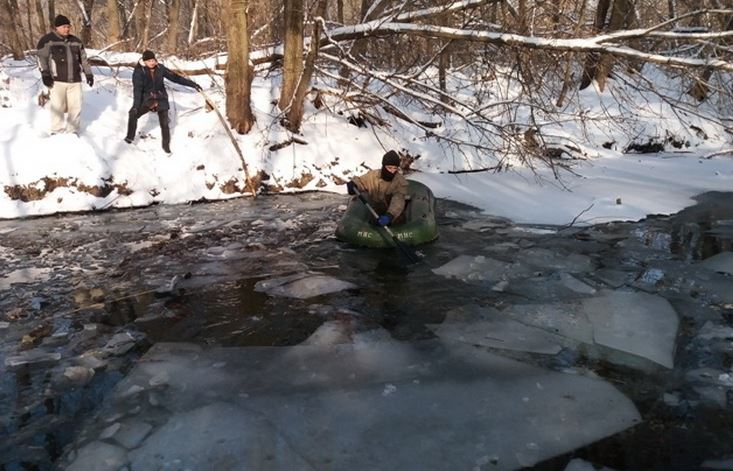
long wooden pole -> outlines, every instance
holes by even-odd
[[[254,199],[257,195],[256,188],[249,174],[247,165],[242,151],[230,127],[216,105],[203,90],[198,90],[198,93],[202,96],[209,107],[214,110],[227,133],[234,148],[241,161],[245,178],[246,185],[250,190]],[[190,79],[190,76],[179,66],[172,61],[177,70]]]

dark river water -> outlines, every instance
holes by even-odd
[[[481,278],[461,279],[438,276],[433,270],[461,256],[485,256],[509,263],[529,248],[564,257],[585,255],[593,266],[575,278],[596,289],[628,288],[665,297],[680,317],[673,369],[609,361],[580,349],[565,348],[555,356],[495,350],[504,356],[559,372],[570,368],[587,371],[611,383],[632,400],[642,416],[642,423],[602,440],[539,463],[531,469],[562,470],[574,458],[616,469],[698,470],[706,460],[733,460],[733,386],[700,379],[703,368],[713,376],[733,369],[733,340],[724,329],[733,327],[732,278],[718,273],[706,278],[695,268],[699,261],[733,248],[733,193],[711,193],[699,196],[698,204],[672,216],[653,216],[638,222],[611,223],[590,227],[521,227],[450,201],[438,201],[439,241],[418,248],[422,262],[405,267],[392,249],[360,249],[338,242],[332,235],[345,203],[344,196],[317,193],[177,206],[156,206],[143,209],[0,222],[0,363],[0,470],[53,469],[82,426],[93,417],[108,394],[155,342],[188,342],[223,347],[299,345],[327,320],[350,320],[360,329],[383,328],[395,339],[408,342],[436,338],[432,325],[443,323],[448,312],[473,304],[502,311],[517,304],[567,301],[581,296],[559,281],[565,271],[560,265],[527,271],[503,285]],[[302,272],[316,272],[355,284],[358,288],[306,299],[272,296],[254,288],[260,280]],[[700,336],[706,324],[721,335]]]

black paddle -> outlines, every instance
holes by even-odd
[[[414,264],[420,261],[419,257],[410,246],[399,240],[394,234],[388,226],[381,226],[392,239],[398,251],[407,263]],[[367,198],[354,186],[354,190],[359,199],[373,215],[376,220],[380,217],[375,210],[374,210],[368,202]]]

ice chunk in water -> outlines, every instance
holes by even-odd
[[[725,339],[733,339],[733,327],[728,326],[707,321],[700,330],[697,337],[702,340]]]
[[[530,248],[518,252],[517,256],[518,262],[525,264],[532,265],[539,268],[555,270],[560,270],[572,272],[590,272],[593,268],[592,260],[588,256],[580,254],[565,254],[547,249],[541,248]]]
[[[128,449],[132,449],[138,447],[153,428],[151,424],[135,419],[129,419],[122,423],[119,431],[114,435],[113,439],[118,443]]]
[[[534,276],[527,277],[509,282],[508,286],[505,290],[522,297],[532,300],[540,300],[544,302],[563,301],[595,294],[597,290],[572,275],[562,272],[551,272],[547,273],[540,273]]]
[[[575,458],[568,463],[564,470],[565,471],[615,471],[611,468],[605,467],[600,468],[596,468],[592,463],[586,461],[579,458]]]
[[[128,463],[128,459],[126,450],[120,447],[99,441],[93,441],[79,450],[76,458],[69,466],[63,469],[70,471],[84,471],[92,470],[106,471],[104,470],[117,471]]]
[[[521,278],[530,276],[541,270],[576,272],[587,272],[593,270],[592,261],[588,256],[577,254],[563,255],[544,249],[533,248],[519,251],[514,262],[505,262],[480,255],[476,256],[461,255],[432,271],[436,274],[465,281],[483,281],[496,282],[502,280]],[[586,291],[591,287],[580,287],[581,282],[573,283],[565,275],[565,280],[569,283],[566,288],[574,290],[579,288]]]
[[[272,296],[279,296],[303,299],[336,292],[344,290],[356,288],[355,284],[317,273],[304,273],[281,277],[274,278],[260,281],[255,284],[255,291],[264,292]]]
[[[171,417],[168,422],[146,439],[141,447],[130,453],[131,469],[138,469],[219,470],[254,469],[304,470],[312,468],[291,446],[287,439],[262,414],[244,407],[237,407],[226,403],[216,402]]]
[[[477,279],[479,274],[485,273],[489,276],[493,275],[493,279],[499,279],[501,274],[504,270],[504,263],[481,256],[460,255],[453,260],[433,270],[434,273],[442,276],[462,279],[466,279],[472,277]]]
[[[433,270],[433,273],[450,278],[455,278],[465,281],[490,281],[495,282],[506,278],[524,276],[531,274],[532,270],[517,264],[509,263],[493,259],[481,255],[475,256],[461,255],[451,261]]]
[[[588,344],[594,344],[593,327],[582,309],[580,301],[566,303],[514,305],[507,309],[506,314],[523,323],[542,328],[552,333]]]
[[[541,329],[525,325],[501,315],[498,311],[491,309],[483,309],[477,306],[467,306],[449,312],[443,323],[429,326],[438,336],[442,338],[464,342],[475,345],[481,345],[495,348],[546,354],[557,354],[562,348],[550,334]],[[476,316],[466,315],[466,311],[474,312]]]
[[[359,324],[358,319],[346,319],[344,320],[336,320],[326,321],[301,344],[325,347],[342,344],[349,344],[353,343],[357,345],[363,342],[371,342],[379,340],[385,342],[390,342],[392,338],[388,331],[380,328],[375,328],[371,327],[367,331],[365,326]]]
[[[595,294],[597,290],[591,286],[584,282],[579,280],[571,275],[567,273],[560,273],[559,276],[561,281],[564,286],[573,291],[580,294],[585,294],[590,295]]]
[[[598,296],[575,301],[541,305],[514,305],[506,313],[521,321],[579,341],[588,344],[596,344],[640,356],[669,368],[673,368],[673,357],[676,335],[679,321],[676,313],[668,301],[659,296],[644,293],[602,290]]]
[[[464,344],[429,341],[411,344],[371,337],[362,340],[357,333],[354,345],[226,348],[204,349],[174,344],[156,344],[116,388],[122,392],[137,384],[158,397],[154,414],[149,401],[124,399],[112,406],[124,414],[124,408],[142,408],[138,414],[155,422],[155,430],[130,455],[131,469],[172,466],[176,469],[418,469],[423,470],[472,469],[479,463],[491,463],[491,469],[515,469],[563,454],[638,424],[640,417],[632,402],[606,381],[554,372],[498,356]],[[166,370],[171,380],[165,389],[150,390],[150,379]],[[223,362],[228,366],[212,371],[211,365]]]
[[[733,470],[733,456],[732,458],[722,459],[717,459],[705,460],[702,464],[702,469],[721,470]]]
[[[722,252],[716,255],[706,259],[701,262],[701,265],[705,267],[714,271],[728,274],[733,276],[733,252],[727,251],[729,252]]]
[[[354,334],[354,322],[344,321],[326,321],[302,343],[306,345],[316,345],[325,346],[350,343]]]
[[[679,321],[676,312],[666,299],[656,295],[632,292],[613,291],[607,292],[602,296],[581,300],[584,309],[593,325],[595,343],[647,358],[668,368],[672,368],[674,363],[673,355],[675,342]]]
[[[0,291],[8,289],[15,283],[27,283],[47,281],[50,277],[53,269],[47,268],[37,268],[33,267],[31,268],[26,268],[15,270],[0,277]]]

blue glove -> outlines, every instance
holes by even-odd
[[[386,226],[390,224],[392,220],[392,216],[388,214],[384,214],[379,217],[377,221],[378,225],[383,227]]]
[[[346,184],[348,194],[355,195],[357,191],[357,185],[352,181],[348,181]]]

